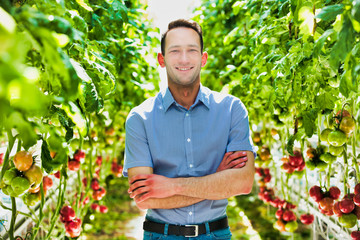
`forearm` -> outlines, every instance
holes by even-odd
[[[150,198],[144,201],[140,202],[135,201],[137,205],[140,209],[168,209],[179,208],[189,206],[199,202],[203,200],[203,199],[191,197],[180,195],[175,195],[170,197],[164,198]]]
[[[235,195],[247,194],[251,191],[253,183],[255,170],[253,153],[247,151],[246,165],[236,160],[237,154],[234,153],[224,157],[227,163],[220,167],[221,170],[213,174],[201,177],[177,178],[170,178],[152,173],[152,169],[143,168],[145,167],[129,169],[129,178],[131,169],[130,187],[128,191],[131,198],[134,198],[140,208],[173,208],[191,205],[204,199],[215,200],[228,198]],[[158,199],[165,199],[180,195],[181,196],[194,198],[196,199],[176,198],[175,202],[164,200],[164,202],[158,201]],[[141,203],[150,199],[153,200],[144,206],[139,206],[140,202]],[[232,169],[234,161],[236,163]],[[181,204],[177,204],[178,200]]]
[[[225,199],[232,196],[246,194],[250,193],[253,183],[254,175],[254,171],[251,169],[247,169],[245,172],[245,169],[228,169],[223,171],[202,177],[198,177],[182,178],[173,179],[176,185],[176,194],[185,196],[213,200]]]

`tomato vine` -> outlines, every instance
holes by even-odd
[[[339,1],[335,0],[308,0],[304,1],[288,0],[277,1],[273,0],[262,1],[258,0],[241,1],[229,0],[202,1],[202,5],[197,10],[195,19],[203,25],[205,49],[209,54],[209,59],[202,76],[203,83],[213,89],[238,96],[244,103],[248,110],[253,139],[259,150],[256,165],[263,168],[271,164],[282,168],[283,173],[276,177],[281,180],[268,183],[268,188],[279,186],[281,193],[287,200],[292,189],[290,178],[295,177],[305,180],[307,187],[309,171],[314,171],[317,177],[316,184],[328,190],[340,165],[344,168],[342,183],[344,187],[343,196],[352,192],[355,183],[349,179],[349,160],[352,155],[357,177],[359,176],[358,149],[359,136],[357,126],[360,122],[359,81],[360,59],[360,2],[356,0]],[[306,162],[305,177],[302,173],[289,169],[287,157],[292,155],[300,147],[303,158]],[[265,143],[270,148],[271,156],[265,162],[262,156]],[[275,128],[279,134],[277,139],[261,135]],[[338,112],[347,109],[350,113],[348,118],[338,118]],[[308,145],[308,149],[304,149],[304,142]],[[351,152],[346,148],[352,144]],[[328,141],[327,134],[332,135]],[[307,204],[315,204],[307,200]]]
[[[98,193],[90,183],[95,177],[101,185],[108,176],[121,174],[122,155],[124,144],[124,122],[130,109],[158,90],[159,78],[155,66],[148,63],[147,57],[156,58],[151,48],[159,43],[156,37],[159,32],[143,19],[146,6],[137,0],[126,1],[118,0],[97,2],[91,1],[64,0],[56,1],[13,1],[7,0],[0,3],[0,139],[8,146],[1,169],[0,180],[2,190],[11,195],[12,203],[11,208],[1,205],[4,209],[13,211],[9,234],[10,239],[14,239],[14,232],[16,212],[16,198],[22,198],[29,207],[29,212],[34,213],[32,207],[36,204],[40,206],[38,217],[30,237],[34,240],[40,231],[44,231],[48,240],[66,233],[69,238],[79,234],[79,224],[93,202],[101,203],[106,190],[102,187]],[[12,187],[10,178],[4,184],[4,176],[14,165],[11,154],[15,142],[18,149],[33,154],[34,163],[41,168],[42,175],[52,175],[56,185],[57,199],[56,206],[51,210],[45,208],[49,185],[42,183],[18,195],[10,191]],[[59,220],[60,211],[64,205],[74,203],[76,219],[71,218],[61,224]],[[108,167],[111,162],[93,161],[113,154],[114,148],[119,155],[113,156],[119,159],[113,171]],[[25,182],[25,170],[11,170]],[[50,222],[46,229],[44,222]],[[9,176],[15,175],[9,172]]]

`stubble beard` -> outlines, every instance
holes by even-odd
[[[190,76],[186,78],[181,78],[181,76],[176,76],[175,73],[172,77],[167,71],[167,76],[169,83],[170,85],[170,83],[178,87],[183,88],[190,88],[196,85],[197,85],[198,82],[200,82],[200,72]]]

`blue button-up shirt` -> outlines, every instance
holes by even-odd
[[[124,176],[127,176],[128,168],[144,166],[153,168],[154,173],[171,178],[182,177],[198,177],[215,173],[226,152],[243,150],[254,151],[249,132],[249,126],[247,110],[241,101],[233,96],[212,91],[201,85],[200,90],[194,103],[188,110],[177,103],[168,89],[149,99],[133,109],[129,114],[126,123],[126,142],[125,151]],[[226,215],[227,198],[222,200],[205,200],[190,206],[176,209],[149,209],[147,214],[150,218],[168,223],[185,225],[206,222]],[[232,182],[229,178],[229,184],[242,184]]]

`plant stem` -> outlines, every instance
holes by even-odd
[[[5,206],[1,201],[0,203],[0,207],[6,210],[12,211],[12,208]],[[32,218],[32,216],[30,214],[19,211],[17,211],[17,213],[23,215],[27,217]]]
[[[309,213],[309,191],[308,182],[307,173],[307,169],[305,166],[304,172],[305,170],[304,176],[305,174],[305,183],[306,197],[305,199],[307,203],[307,210]]]
[[[280,177],[281,175],[281,189],[283,196],[284,200],[286,198],[284,186],[285,186],[284,182],[283,177],[284,174],[281,173]]]
[[[37,235],[40,228],[40,226],[44,218],[43,209],[45,202],[45,198],[43,186],[43,183],[41,183],[40,188],[41,198],[39,212],[39,217],[35,227],[34,228],[33,232],[32,237],[31,239],[35,239],[35,238]]]
[[[17,152],[21,151],[22,143],[20,139],[18,139],[17,150]]]
[[[358,163],[356,153],[356,137],[357,129],[357,125],[355,122],[355,126],[353,131],[352,142],[352,146],[353,164],[355,165],[356,173],[356,178],[359,183],[360,179],[360,172]],[[356,100],[354,99],[352,100],[353,114],[354,114],[356,110]]]
[[[93,175],[92,168],[92,162],[93,148],[93,144],[92,140],[93,141],[91,137],[91,133],[90,129],[91,125],[91,117],[89,114],[88,119],[88,125],[89,127],[88,136],[90,148],[89,155],[90,155],[89,158],[89,163],[88,167],[89,171],[89,182],[91,179]],[[90,186],[90,181],[89,183]]]
[[[344,168],[344,194],[347,194],[348,192],[347,183],[348,171],[348,167],[347,150],[347,145],[346,142],[343,146],[344,148],[343,152],[344,166],[345,170]]]
[[[316,18],[314,17],[313,21],[313,25],[312,34],[314,36],[316,31],[317,25]],[[316,13],[316,6],[314,3],[313,8],[313,13],[315,16]]]
[[[60,209],[63,204],[64,200],[64,196],[66,191],[67,180],[63,174],[61,174],[61,176],[59,186],[58,202],[55,210],[54,214],[51,219],[51,225],[49,230],[47,234],[45,240],[50,239],[51,233],[54,227],[60,212]],[[63,189],[61,189],[61,185],[63,184]]]
[[[10,225],[9,232],[8,232],[10,240],[14,240],[15,239],[14,236],[14,230],[16,229],[14,229],[16,221],[17,211],[16,205],[16,201],[15,197],[11,197],[12,209],[12,213]]]
[[[2,179],[4,174],[7,169],[7,167],[9,164],[9,157],[11,152],[14,145],[15,139],[12,134],[11,129],[9,130],[7,130],[8,143],[8,147],[5,154],[3,165],[5,167],[2,167],[0,175],[0,183]]]
[[[328,164],[328,169],[327,178],[326,189],[328,190],[330,187],[330,177],[332,168],[332,164]]]
[[[321,120],[322,116],[321,113],[318,113],[318,124],[317,128],[318,134],[317,132],[318,138],[318,145],[319,147],[321,143],[320,139],[321,131],[321,122],[322,118]]]
[[[78,191],[76,200],[75,209],[76,215],[79,216],[79,212],[80,210],[79,206],[81,199],[81,171],[77,171],[77,177]]]

